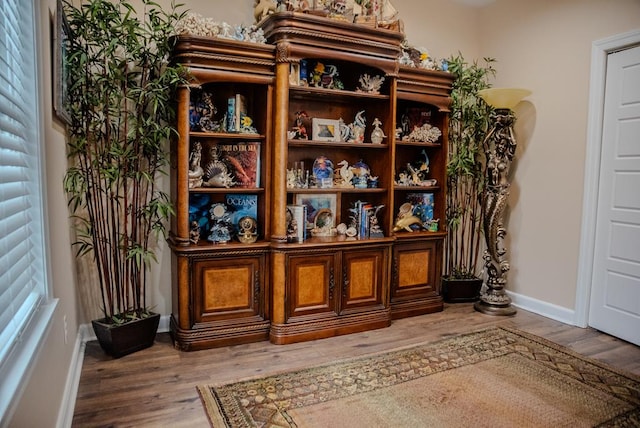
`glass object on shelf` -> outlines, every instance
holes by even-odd
[[[320,188],[329,188],[333,187],[333,181],[334,175],[333,162],[329,159],[324,156],[320,156],[315,159],[313,166],[313,175],[315,187]]]
[[[353,181],[355,188],[367,188],[369,184],[368,180],[371,175],[371,171],[368,165],[361,160],[357,161],[352,167],[354,175]]]
[[[221,203],[214,203],[210,209],[211,226],[210,231],[210,235],[208,236],[208,240],[215,243],[225,243],[231,241],[231,234],[233,229],[233,225],[230,213],[229,213],[225,204]]]

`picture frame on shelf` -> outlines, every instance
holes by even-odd
[[[312,139],[316,141],[339,142],[340,140],[340,124],[339,120],[328,119],[318,118],[312,118]]]
[[[55,27],[53,54],[54,60],[53,75],[53,100],[55,116],[65,124],[71,124],[71,116],[65,105],[67,100],[68,94],[69,73],[66,65],[67,45],[71,31],[63,6],[62,0],[57,0],[56,4]]]
[[[294,202],[295,205],[302,205],[306,206],[306,218],[305,225],[306,229],[313,229],[317,215],[323,210],[330,210],[333,218],[337,220],[337,194],[333,193],[313,194],[300,193],[295,195]],[[326,211],[322,211],[325,215],[326,215]]]

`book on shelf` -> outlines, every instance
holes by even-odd
[[[258,195],[252,194],[225,194],[225,203],[231,216],[231,220],[233,224],[235,232],[239,232],[238,222],[243,217],[248,216],[258,221]]]
[[[434,193],[408,193],[406,197],[407,201],[411,203],[413,207],[412,213],[421,220],[423,224],[427,224],[431,222],[434,218]]]
[[[245,96],[241,94],[236,94],[233,96],[228,98],[227,109],[227,117],[226,128],[227,132],[240,132],[242,128],[242,121],[247,114],[248,114],[247,101]]]
[[[287,242],[298,243],[303,242],[307,237],[306,219],[307,215],[307,205],[297,205],[291,204],[287,205],[286,220]]]
[[[230,171],[233,175],[234,187],[251,188],[256,188],[260,187],[260,169],[261,165],[260,146],[260,142],[236,142],[232,143],[224,143],[218,144],[219,153],[219,157],[230,167]]]

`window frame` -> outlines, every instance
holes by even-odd
[[[31,374],[39,358],[52,325],[55,311],[59,300],[52,298],[50,259],[47,254],[50,247],[46,209],[46,199],[44,145],[44,114],[47,105],[43,81],[43,73],[46,69],[42,52],[47,47],[43,38],[44,32],[41,25],[41,2],[37,0],[27,0],[30,4],[31,21],[25,27],[31,30],[33,41],[28,57],[33,67],[33,97],[34,127],[33,136],[35,140],[33,147],[35,162],[28,167],[34,178],[30,181],[34,189],[34,203],[29,212],[37,212],[33,224],[33,235],[40,235],[39,241],[41,248],[37,255],[38,262],[37,288],[39,295],[35,299],[31,312],[19,330],[15,332],[15,338],[0,365],[0,426],[5,426],[9,424]],[[26,0],[16,0],[17,7],[24,7]]]

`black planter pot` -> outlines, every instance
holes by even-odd
[[[460,279],[442,277],[442,290],[443,298],[444,302],[453,303],[471,302],[479,300],[480,292],[483,282],[482,278]]]
[[[115,325],[106,323],[106,319],[93,320],[92,325],[97,338],[102,349],[109,355],[115,358],[118,358],[149,347],[153,345],[158,327],[160,318],[160,314],[154,314],[147,317],[120,325]]]

